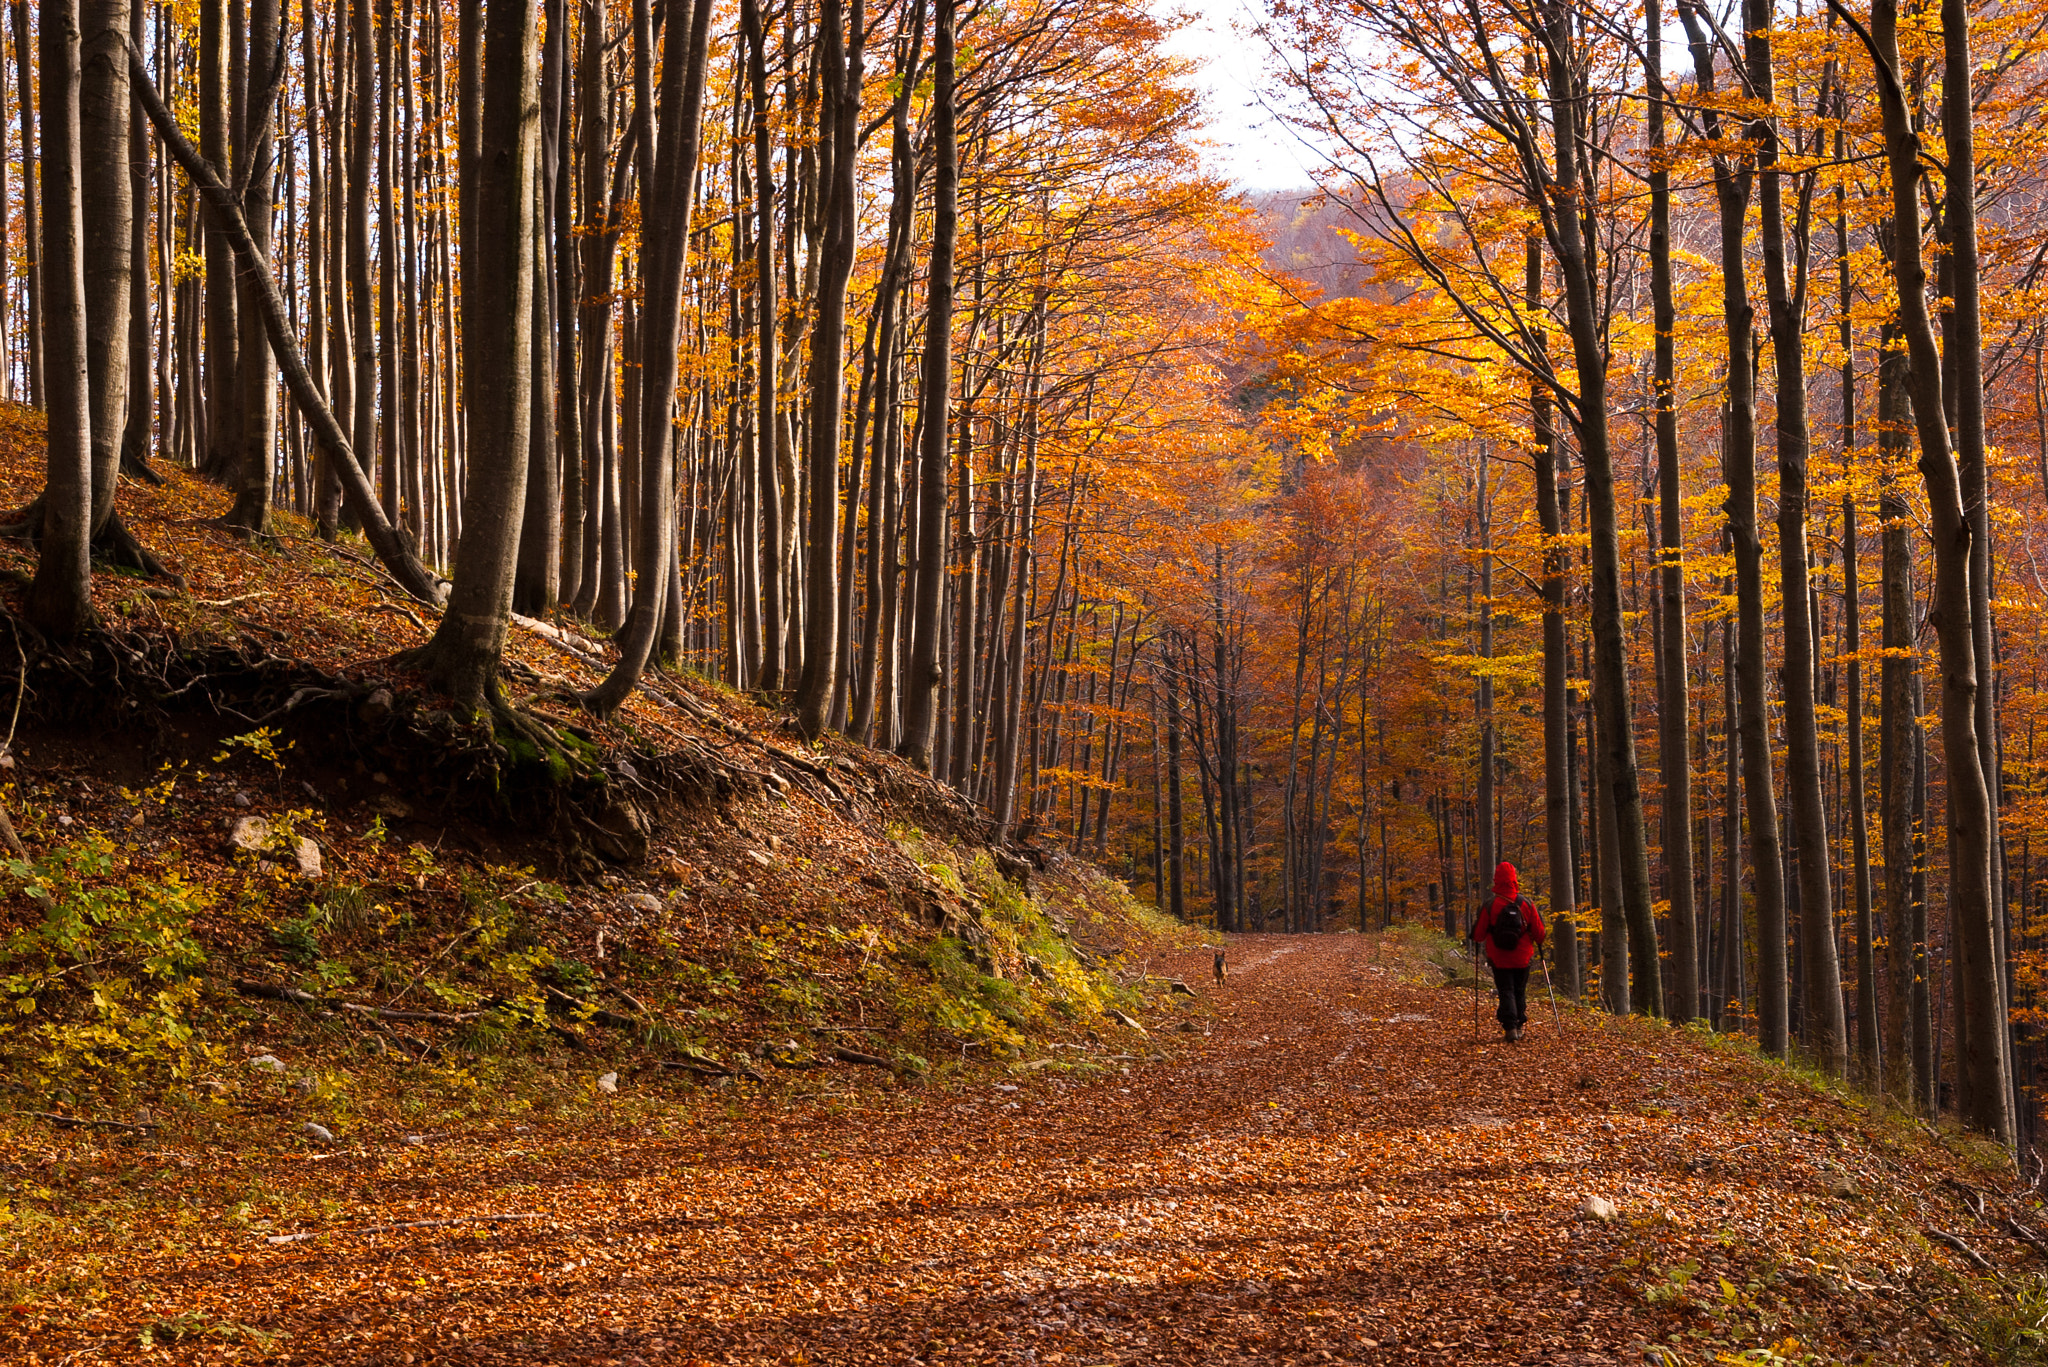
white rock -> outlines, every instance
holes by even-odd
[[[1612,1223],[1617,1217],[1618,1213],[1614,1204],[1605,1198],[1595,1195],[1588,1195],[1579,1207],[1581,1215],[1601,1223]]]
[[[408,1146],[420,1146],[425,1144],[426,1136],[419,1134],[407,1134],[403,1136],[402,1143]]]
[[[747,852],[747,857],[762,867],[769,867],[772,862],[770,856],[762,852],[751,850]]]
[[[597,1086],[600,1091],[607,1093],[616,1093],[618,1089],[618,1076],[616,1072],[608,1072],[600,1077],[597,1081]]]
[[[263,1054],[249,1060],[249,1066],[256,1069],[272,1073],[283,1074],[286,1070],[285,1064],[275,1056],[270,1054]]]
[[[635,910],[648,913],[657,913],[662,910],[663,904],[660,898],[654,894],[643,892],[627,893],[623,899],[626,906]]]
[[[334,1142],[334,1135],[324,1127],[314,1122],[306,1122],[299,1127],[299,1132],[317,1143],[329,1144]]]
[[[239,791],[234,794],[232,799],[233,805],[239,808],[247,809],[253,805],[252,799],[248,793],[243,791]]]
[[[295,853],[295,868],[300,877],[311,879],[320,877],[323,869],[322,857],[318,845],[310,837],[300,837],[297,842]]]
[[[255,853],[265,848],[271,836],[270,824],[261,816],[248,816],[237,819],[233,824],[227,841],[231,849]]]

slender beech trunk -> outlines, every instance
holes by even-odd
[[[263,328],[255,284],[238,276],[236,296],[238,350],[235,376],[237,415],[234,434],[238,449],[233,464],[222,472],[236,495],[224,525],[250,536],[269,534],[277,423],[276,366]],[[258,251],[270,255],[273,211],[273,114],[277,103],[270,92],[284,80],[279,0],[252,0],[248,10],[251,88],[243,104],[244,122],[239,134],[237,180],[244,185],[243,212]]]
[[[465,402],[469,412],[470,461],[463,501],[464,533],[458,546],[449,603],[431,640],[415,654],[414,663],[473,715],[501,706],[498,673],[510,613],[531,436],[533,292],[537,238],[535,185],[540,95],[535,81],[537,8],[524,0],[486,0],[484,19],[481,105],[470,207],[477,219],[464,234],[470,250],[464,273]]]
[[[1881,627],[1884,652],[1880,666],[1880,836],[1883,849],[1887,1000],[1881,1056],[1890,1062],[1882,1077],[1886,1091],[1903,1108],[1918,1109],[1912,1045],[1914,986],[1924,948],[1911,934],[1914,917],[1914,780],[1916,718],[1913,713],[1914,637],[1910,510],[1899,484],[1909,459],[1908,442],[1911,432],[1908,361],[1897,347],[1897,326],[1888,324],[1882,333],[1877,362],[1877,436],[1881,562]]]
[[[784,650],[785,588],[783,498],[777,462],[779,305],[776,272],[775,193],[772,158],[772,108],[768,94],[766,38],[758,0],[742,0],[741,15],[753,131],[755,211],[754,265],[756,347],[755,366],[756,481],[760,499],[760,534],[757,547],[758,574],[765,622],[755,686],[771,693],[784,687]]]
[[[819,145],[827,186],[823,208],[825,238],[818,256],[819,275],[811,337],[809,478],[811,505],[807,573],[805,661],[796,696],[799,731],[814,741],[824,730],[844,645],[839,609],[836,542],[839,508],[838,477],[843,401],[843,340],[846,288],[855,253],[855,145],[861,93],[863,0],[853,0],[849,15],[842,0],[819,0],[818,21],[823,87],[820,111]]]
[[[1607,395],[1606,350],[1601,335],[1595,261],[1588,219],[1579,212],[1579,197],[1592,189],[1582,171],[1578,113],[1581,97],[1573,71],[1554,61],[1547,75],[1556,137],[1556,197],[1562,209],[1553,214],[1552,245],[1562,281],[1577,385],[1575,421],[1586,470],[1586,513],[1591,535],[1590,566],[1595,704],[1603,721],[1600,729],[1602,776],[1614,818],[1612,836],[1631,959],[1638,969],[1630,983],[1629,1008],[1644,1015],[1661,1016],[1664,1010],[1657,931],[1651,897],[1646,834],[1633,731],[1621,600],[1619,538]],[[1560,55],[1572,48],[1565,8],[1559,5],[1550,12],[1550,46]]]
[[[940,680],[940,642],[948,560],[946,541],[947,465],[950,426],[951,342],[959,169],[954,106],[955,0],[937,0],[931,116],[935,147],[935,192],[922,381],[917,552],[911,652],[903,706],[903,734],[897,751],[921,770],[931,768],[931,741]]]
[[[202,473],[219,480],[232,470],[239,453],[234,421],[236,388],[234,378],[238,358],[237,291],[232,256],[220,224],[208,216],[205,240],[205,445],[199,467]],[[199,31],[199,127],[201,156],[224,172],[231,164],[231,102],[229,84],[229,28],[226,0],[201,0]]]
[[[1839,381],[1844,482],[1842,538],[1846,699],[1848,818],[1851,828],[1857,964],[1856,1074],[1860,1086],[1874,1094],[1882,1089],[1882,1063],[1874,938],[1872,878],[1866,800],[1861,643],[1861,599],[1856,487],[1856,378],[1854,360],[1853,287],[1846,208],[1846,185],[1838,183],[1836,194],[1837,308],[1841,361]],[[1839,128],[1835,135],[1836,160],[1845,160],[1846,138]],[[1892,1053],[1894,1064],[1902,1055]]]
[[[584,706],[602,716],[617,710],[639,683],[659,633],[673,551],[675,442],[673,415],[692,202],[696,179],[712,0],[695,0],[687,27],[679,10],[666,20],[656,151],[643,229],[644,309],[640,317],[640,465],[637,552],[638,601],[618,639],[619,659],[605,680],[584,697]]]
[[[129,333],[132,302],[131,220],[133,201],[129,162],[130,110],[126,50],[130,14],[128,0],[84,0],[78,10],[80,54],[77,139],[84,155],[76,165],[85,237],[82,241],[91,444],[92,528],[95,533],[113,516],[116,478],[129,409]]]
[[[128,164],[131,204],[129,248],[131,301],[127,344],[129,406],[121,442],[120,467],[124,473],[160,485],[163,477],[151,468],[153,396],[151,390],[151,320],[152,282],[150,240],[151,141],[143,130],[143,119],[131,95],[129,113]],[[146,40],[144,3],[128,4],[129,42],[139,52]],[[119,55],[123,90],[127,90],[127,60],[125,52]],[[169,275],[164,276],[164,305],[168,309]],[[0,270],[0,297],[5,295],[6,272]],[[6,311],[0,299],[0,331],[4,331]],[[4,126],[0,126],[0,156],[4,156]],[[170,215],[165,211],[163,221],[167,228]]]
[[[1757,529],[1755,368],[1752,362],[1754,315],[1746,282],[1744,224],[1754,170],[1716,157],[1714,170],[1723,274],[1723,315],[1727,356],[1723,426],[1724,474],[1729,493],[1724,506],[1734,556],[1737,606],[1736,649],[1741,775],[1750,833],[1751,866],[1755,885],[1759,963],[1756,988],[1759,1042],[1765,1052],[1782,1056],[1789,1050],[1789,1006],[1786,967],[1784,869],[1772,772],[1764,649],[1762,546]],[[1679,9],[1691,41],[1698,89],[1711,93],[1715,82],[1714,52],[1695,4],[1685,3]],[[1709,139],[1720,139],[1721,117],[1710,108],[1702,116]]]
[[[81,181],[80,100],[81,33],[78,0],[47,0],[38,13],[39,108],[42,137],[41,238],[47,414],[47,474],[37,568],[23,605],[26,619],[44,633],[62,639],[78,635],[93,626],[89,555],[92,503],[92,438]]]
[[[1766,115],[1751,122],[1746,134],[1756,150],[1763,263],[1775,373],[1775,436],[1780,485],[1778,518],[1783,644],[1782,677],[1787,793],[1798,870],[1803,1042],[1819,1066],[1838,1077],[1847,1070],[1847,1045],[1839,963],[1834,934],[1834,902],[1815,704],[1815,630],[1808,606],[1811,594],[1807,536],[1808,468],[1811,440],[1807,409],[1803,325],[1807,277],[1808,194],[1801,194],[1794,242],[1787,244],[1779,138],[1776,120]],[[1745,0],[1746,65],[1754,98],[1768,105],[1774,98],[1771,0]]]
[[[38,212],[43,196],[37,171],[37,112],[39,105],[34,59],[31,55],[27,0],[13,0],[10,11],[16,58],[17,87],[20,115],[20,160],[25,248],[24,290],[26,295],[25,339],[29,402],[34,408],[45,406],[42,243]]]
[[[1669,170],[1666,158],[1666,112],[1662,62],[1662,8],[1660,0],[1645,0],[1647,62],[1650,217],[1649,265],[1653,308],[1654,425],[1659,501],[1661,667],[1659,709],[1663,847],[1672,936],[1672,1001],[1667,1003],[1672,1020],[1687,1022],[1698,1013],[1700,1002],[1692,838],[1692,811],[1683,526],[1681,518],[1680,465],[1676,409],[1675,310],[1672,285]]]
[[[1967,1124],[2004,1142],[2012,1142],[2013,1122],[2005,1043],[2006,1027],[1994,922],[1989,792],[1976,736],[1977,669],[1970,580],[1974,538],[1942,404],[1942,360],[1928,313],[1917,194],[1922,150],[1900,82],[1896,0],[1874,0],[1870,30],[1889,163],[1892,174],[1893,270],[1911,371],[1913,408],[1934,547],[1935,585],[1929,616],[1940,650],[1942,735],[1947,793],[1951,953],[1957,956],[1956,1051]],[[1961,197],[1970,211],[1950,224],[1951,256],[1954,260],[1959,442],[1983,442],[1976,279],[1977,267],[1973,198]],[[1967,10],[1961,0],[1944,0],[1945,83],[1944,112],[1949,174],[1973,180]]]

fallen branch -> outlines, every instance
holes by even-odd
[[[148,1133],[161,1128],[155,1122],[132,1123],[74,1117],[59,1114],[30,1111],[15,1112],[15,1114],[40,1120],[67,1129],[79,1128],[136,1133]]]
[[[464,1024],[479,1018],[483,1012],[451,1013],[399,1010],[355,1003],[343,1002],[337,1004],[341,1011],[382,1019],[450,1026]]]
[[[847,1063],[889,1069],[894,1066],[885,1058],[840,1046],[833,1049],[833,1057]]]
[[[322,1005],[321,999],[311,994],[289,986],[268,984],[236,978],[233,982],[234,989],[241,995],[268,1000],[276,1000],[309,1007]]]
[[[1991,1262],[1972,1248],[1958,1236],[1929,1226],[1925,1231],[1927,1237],[1953,1250],[1973,1266],[1982,1271],[1991,1272],[1995,1270]]]
[[[266,1242],[273,1245],[284,1245],[327,1236],[339,1237],[369,1235],[403,1230],[518,1221],[546,1218],[544,1213],[531,1212],[499,1215],[449,1218],[375,1225],[350,1229],[311,1231],[285,1235],[267,1236]]]
[[[1942,1184],[1959,1195],[1965,1205],[1975,1217],[1982,1221],[1985,1217],[1985,1200],[1983,1195],[1974,1188],[1954,1178],[1944,1178]]]
[[[2005,1223],[2007,1228],[2012,1234],[2044,1257],[2048,1259],[2048,1240],[2014,1218],[2007,1217]]]
[[[642,1024],[634,1018],[593,1006],[587,1002],[552,987],[543,987],[546,997],[551,1006],[559,1007],[581,1019],[602,1027],[625,1030],[639,1030]]]
[[[309,1007],[329,1007],[354,1015],[389,1020],[450,1026],[465,1024],[481,1017],[482,1011],[455,1013],[403,1010],[367,1004],[324,999],[293,987],[236,979],[232,986],[242,995],[269,1000],[276,1000]]]

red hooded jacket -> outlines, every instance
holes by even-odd
[[[1517,871],[1511,863],[1504,861],[1497,866],[1494,881],[1494,896],[1481,908],[1470,935],[1484,950],[1488,962],[1495,968],[1527,968],[1547,936],[1546,926],[1533,904],[1519,896]],[[1495,941],[1491,933],[1494,917],[1502,908],[1518,902],[1525,925],[1523,933],[1512,949],[1503,949]]]

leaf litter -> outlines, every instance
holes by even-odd
[[[146,1221],[111,1229],[49,1221],[27,1265],[4,1269],[14,1303],[0,1326],[0,1360],[26,1362],[591,1364],[896,1363],[1115,1364],[1913,1362],[2016,1360],[2033,1250],[1988,1222],[2017,1199],[1953,1137],[1942,1142],[1705,1034],[1565,1009],[1561,1025],[1539,998],[1526,1042],[1512,1047],[1450,1005],[1398,937],[1238,937],[1232,978],[1194,1007],[1210,1020],[1174,1054],[1082,1082],[1031,1072],[916,1090],[706,1097],[665,1114],[603,1098],[572,1120],[377,1140],[310,1156],[78,1133],[10,1137],[4,1153],[14,1220],[125,1165],[130,1210],[183,1210],[153,1239]],[[1940,1224],[1999,1272],[1984,1278],[1922,1232]],[[1208,963],[1202,951],[1165,955],[1158,967],[1192,977]]]

